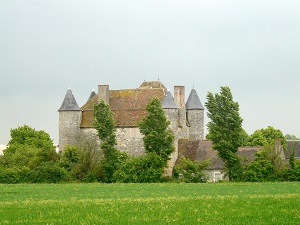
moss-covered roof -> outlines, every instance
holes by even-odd
[[[160,82],[160,85],[155,82],[155,86],[150,86],[146,87],[146,85],[141,88],[134,89],[116,90],[109,90],[109,102],[110,108],[114,115],[114,122],[116,127],[136,127],[145,115],[147,115],[146,106],[153,97],[156,96],[162,101],[164,97],[165,92],[165,88]],[[98,101],[98,96],[94,95],[86,104],[82,106],[82,117],[81,128],[93,128],[93,114],[94,106]],[[146,83],[151,83],[150,81]],[[145,83],[144,82],[141,86]]]

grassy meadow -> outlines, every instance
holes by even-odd
[[[87,184],[20,184],[12,185],[0,184],[0,224],[300,224],[300,183],[229,183],[177,184],[170,183],[148,184],[101,184],[97,183]]]

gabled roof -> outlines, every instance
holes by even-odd
[[[61,106],[58,110],[59,112],[62,111],[81,111],[80,107],[79,107],[73,94],[71,90],[72,89],[68,89],[67,93],[66,93],[65,97]]]
[[[168,89],[162,103],[162,108],[165,109],[178,109],[177,105],[176,105],[172,96],[172,95]]]
[[[93,98],[96,94],[94,90],[92,90],[92,91],[87,101],[88,101]]]
[[[114,123],[116,127],[137,127],[139,122],[147,115],[146,105],[152,100],[154,96],[158,97],[161,102],[164,98],[165,88],[161,83],[153,82],[156,86],[144,86],[136,89],[114,90],[109,90],[109,104],[110,108],[114,115]],[[94,105],[98,103],[98,96],[96,95],[85,104],[82,108],[83,112],[82,117],[81,128],[93,128],[93,117]],[[147,82],[148,84],[152,84],[152,82]],[[145,83],[145,81],[141,86]]]
[[[191,91],[191,92],[186,103],[186,108],[187,110],[194,109],[204,110],[204,109],[203,105],[202,105],[200,100],[195,89],[193,88]]]

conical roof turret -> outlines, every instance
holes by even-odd
[[[191,91],[191,92],[186,103],[186,109],[188,110],[195,109],[204,110],[204,109],[203,105],[202,105],[200,100],[195,89],[193,88]]]
[[[175,103],[173,98],[172,95],[168,89],[163,100],[162,104],[162,108],[165,109],[178,109],[178,107]]]
[[[69,88],[66,94],[62,104],[61,106],[58,110],[59,112],[62,111],[81,111],[81,109],[78,105],[74,96],[70,88]]]
[[[87,101],[88,101],[93,98],[96,94],[94,90],[92,90],[92,91]]]

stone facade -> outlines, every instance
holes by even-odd
[[[174,86],[174,98],[161,82],[155,81],[153,82],[145,82],[141,84],[139,88],[135,89],[115,90],[109,90],[109,85],[98,85],[98,94],[92,92],[86,104],[81,107],[78,106],[74,96],[69,89],[59,110],[59,148],[61,151],[66,144],[70,144],[74,145],[78,143],[82,137],[97,137],[97,133],[93,126],[93,111],[94,105],[98,103],[102,98],[108,104],[114,115],[114,120],[116,128],[117,148],[122,151],[125,151],[132,155],[138,156],[144,154],[143,137],[139,130],[138,125],[142,118],[147,115],[146,106],[151,99],[155,96],[160,99],[166,116],[170,121],[170,127],[175,136],[174,147],[175,145],[175,151],[171,156],[169,163],[169,168],[173,167],[178,157],[178,141],[181,139],[200,140],[204,140],[204,109],[196,92],[193,88],[186,103],[185,100],[185,86]]]

